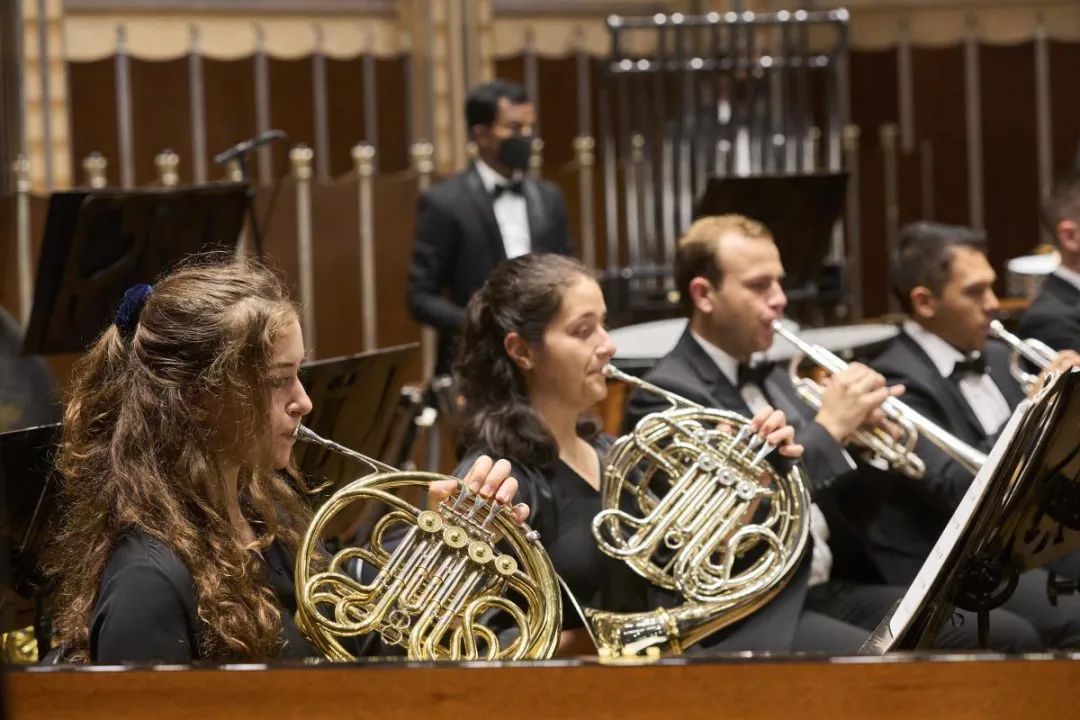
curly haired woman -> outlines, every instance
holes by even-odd
[[[310,518],[303,478],[290,464],[295,428],[312,407],[298,376],[305,354],[296,305],[273,273],[253,263],[218,263],[202,260],[173,272],[151,286],[130,288],[116,318],[78,364],[66,413],[58,462],[62,478],[63,521],[50,568],[56,582],[54,625],[69,659],[103,663],[134,661],[183,663],[198,659],[256,660],[317,654],[294,625],[293,559]],[[481,459],[466,480],[483,495],[508,505],[517,489],[506,462]],[[528,510],[519,505],[513,515],[522,522]],[[433,486],[435,497],[450,490]]]

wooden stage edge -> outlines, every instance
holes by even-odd
[[[793,658],[675,661],[649,666],[606,666],[577,662],[552,662],[498,666],[448,664],[411,666],[381,663],[350,665],[130,669],[108,668],[37,668],[6,673],[9,720],[153,718],[163,720],[266,718],[281,720],[321,718],[526,718],[694,718],[750,720],[793,717],[806,720],[960,718],[1060,718],[1075,707],[1080,684],[1080,656],[1045,655],[1011,658],[989,655],[938,655],[925,657],[891,656],[884,658]]]

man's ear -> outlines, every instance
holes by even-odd
[[[489,125],[479,124],[475,124],[470,129],[471,141],[479,146],[484,145],[489,141],[491,128]]]
[[[688,288],[690,302],[697,312],[708,315],[712,314],[715,309],[715,304],[713,296],[714,287],[706,278],[698,276],[691,279]]]
[[[513,363],[522,370],[529,370],[533,368],[534,357],[532,348],[517,332],[510,332],[504,339],[504,348]]]
[[[932,319],[936,314],[936,303],[937,298],[931,290],[923,286],[917,286],[911,290],[910,295],[913,316],[918,319],[927,320]]]

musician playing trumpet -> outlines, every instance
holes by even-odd
[[[904,584],[890,583],[890,572],[879,548],[889,540],[869,533],[868,521],[875,515],[875,501],[892,486],[893,477],[856,460],[844,448],[856,431],[873,429],[882,423],[881,403],[904,392],[903,384],[887,384],[883,375],[855,362],[829,381],[816,411],[801,400],[785,364],[754,363],[755,354],[767,350],[773,342],[773,323],[781,318],[788,301],[781,286],[784,269],[778,249],[768,228],[739,214],[698,219],[678,242],[675,278],[689,322],[676,346],[644,379],[701,404],[747,414],[768,403],[784,411],[794,424],[796,441],[805,447],[804,461],[816,505],[811,517],[812,550],[787,591],[772,603],[780,606],[771,622],[744,639],[755,647],[810,649],[852,653],[904,593]],[[993,646],[1016,651],[1039,647],[1034,630],[1016,617],[996,618],[991,624]],[[977,647],[976,620],[970,613],[965,621],[945,628],[935,642],[941,647]],[[653,398],[642,393],[633,393],[627,412],[628,427],[656,408]]]
[[[901,331],[870,364],[890,381],[905,384],[905,403],[969,445],[987,452],[994,444],[1011,412],[1026,395],[1008,367],[1013,350],[990,337],[990,325],[1000,306],[992,286],[997,278],[985,254],[985,237],[970,228],[922,222],[903,227],[890,266],[890,286],[907,315]],[[894,582],[909,582],[913,577],[973,479],[973,472],[926,442],[917,447],[927,471],[915,491],[892,493],[874,531],[892,539]],[[1045,592],[1045,572],[1033,571],[1021,576],[1019,588],[1003,606],[1033,624],[1045,644],[1052,647],[1075,647],[1080,638],[1077,613],[1048,605]],[[1076,366],[1080,358],[1074,351],[1058,352],[1029,391],[1036,393],[1048,373]]]

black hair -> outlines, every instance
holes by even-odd
[[[911,291],[918,287],[925,287],[939,295],[950,275],[952,257],[956,249],[964,247],[986,253],[986,239],[983,233],[965,226],[957,226],[921,221],[906,225],[900,230],[897,247],[890,258],[889,279],[891,288],[905,312],[912,312]]]

